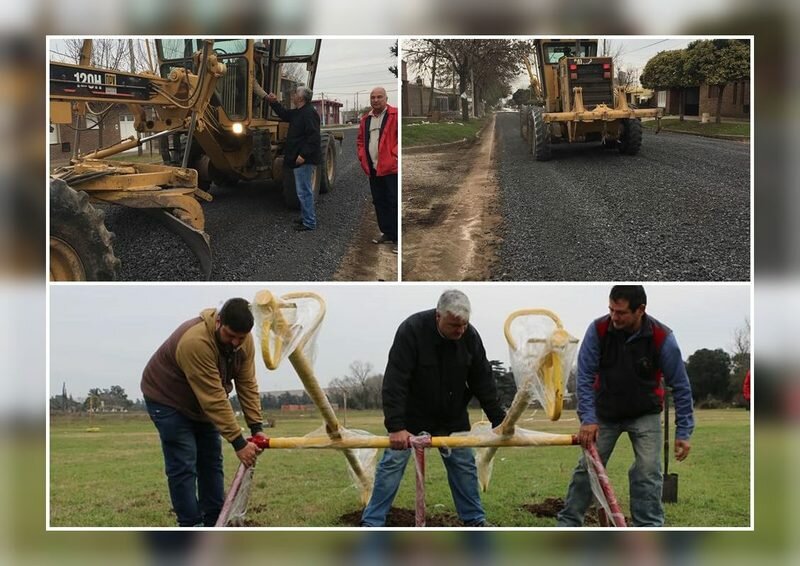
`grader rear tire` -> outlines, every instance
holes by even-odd
[[[549,124],[545,123],[543,116],[543,108],[539,107],[533,107],[530,115],[528,135],[529,136],[531,153],[536,161],[544,161],[549,160],[551,156],[550,139],[550,129]]]
[[[88,193],[73,190],[66,182],[60,179],[52,179],[50,187],[50,271],[49,276],[51,281],[104,281],[117,280],[120,262],[114,255],[112,244],[113,234],[107,230],[104,224],[104,213],[90,205]]]
[[[636,155],[640,149],[642,141],[642,125],[640,119],[624,119],[622,122],[622,130],[618,147],[621,154],[628,155]]]
[[[334,188],[337,172],[337,158],[336,143],[333,135],[328,134],[322,142],[322,161],[318,168],[320,180],[320,193],[325,194],[329,192]]]

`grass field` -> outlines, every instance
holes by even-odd
[[[56,527],[125,527],[174,526],[157,432],[145,414],[113,415],[98,415],[90,424],[87,417],[51,416],[50,480],[50,525]],[[670,472],[679,473],[679,503],[666,505],[666,526],[717,527],[749,527],[750,518],[750,442],[749,413],[743,410],[698,411],[692,452],[687,462],[670,464]],[[246,521],[252,526],[341,527],[340,517],[361,509],[357,491],[350,481],[343,455],[327,450],[275,450],[262,454],[256,472]],[[482,497],[489,521],[501,527],[555,527],[555,519],[536,517],[522,507],[552,497],[563,497],[579,452],[577,447],[550,447],[542,448],[501,448],[496,455],[491,487]],[[455,513],[442,464],[436,451],[427,451],[426,500],[429,517],[441,513]],[[622,437],[607,469],[624,511],[628,514],[627,470],[633,459],[628,439]],[[266,430],[269,436],[296,436],[311,433],[322,423],[316,414],[277,416],[276,428]],[[578,427],[575,413],[567,411],[558,423],[550,423],[541,414],[527,413],[520,424],[523,428],[558,433],[574,433]],[[380,411],[350,412],[346,427],[385,435]],[[408,469],[394,505],[414,509],[414,474]],[[233,477],[238,462],[230,446],[224,446],[226,486]],[[99,432],[86,432],[88,426],[99,427]],[[473,422],[479,419],[477,412],[472,415]]]
[[[420,145],[441,144],[459,141],[463,139],[473,137],[485,123],[485,118],[479,118],[467,122],[411,123],[402,122],[402,142],[404,147],[408,147]]]
[[[717,124],[712,122],[704,124],[698,121],[689,120],[681,121],[677,119],[664,119],[660,121],[663,130],[678,132],[685,132],[713,136],[717,135],[742,136],[750,136],[750,122],[724,122]],[[643,121],[643,126],[654,130],[656,126],[656,120]]]

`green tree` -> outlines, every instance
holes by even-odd
[[[113,407],[128,409],[134,404],[129,400],[124,388],[118,385],[113,385],[105,394],[106,402],[107,406],[109,404]]]
[[[261,394],[261,399],[262,409],[266,410],[270,410],[279,409],[279,404],[278,400],[275,395],[269,393]]]
[[[661,51],[648,61],[640,77],[641,84],[646,88],[657,90],[677,89],[679,93],[679,109],[680,121],[684,120],[685,110],[686,88],[698,86],[702,79],[696,72],[687,65],[687,55],[685,50]]]
[[[687,73],[698,76],[711,87],[715,87],[717,91],[716,123],[721,123],[721,108],[723,95],[727,84],[750,78],[750,45],[749,40],[714,39],[716,40],[699,40],[691,42],[686,50],[687,58]]]
[[[513,373],[507,370],[501,361],[491,359],[490,363],[497,390],[501,405],[506,408],[511,405],[517,392],[517,387],[515,382]]]
[[[515,104],[519,106],[528,103],[531,99],[532,94],[530,88],[525,89],[518,89],[512,94],[512,99]]]
[[[710,350],[705,348],[696,351],[689,358],[687,362],[687,371],[690,377],[694,401],[706,400],[710,398],[722,401],[730,400],[728,387],[731,364],[730,354],[721,349]]]

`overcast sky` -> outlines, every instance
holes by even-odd
[[[333,378],[347,374],[349,364],[356,359],[372,364],[377,372],[383,372],[389,348],[398,324],[412,313],[434,307],[440,293],[453,285],[431,284],[308,284],[260,286],[226,285],[79,285],[51,286],[50,343],[50,394],[60,394],[63,381],[73,396],[82,398],[91,387],[123,386],[131,399],[141,397],[139,383],[141,372],[152,354],[180,323],[197,315],[205,307],[218,307],[226,298],[240,296],[251,300],[259,289],[267,288],[275,294],[297,291],[314,291],[326,298],[328,313],[318,337],[316,372],[323,387]],[[481,334],[489,359],[498,359],[508,365],[508,350],[502,331],[504,320],[510,312],[523,308],[549,308],[561,317],[567,330],[581,339],[590,321],[606,313],[609,285],[549,284],[457,284],[471,298],[473,311],[472,322]],[[699,348],[731,350],[733,330],[743,325],[750,312],[750,290],[748,285],[689,285],[647,284],[648,312],[673,328],[685,358]],[[301,383],[287,360],[277,371],[267,371],[259,355],[256,361],[260,391],[302,388]]]
[[[398,96],[397,79],[388,70],[389,66],[397,64],[389,49],[396,42],[391,39],[359,39],[349,40],[323,39],[320,49],[320,60],[314,86],[315,98],[319,98],[323,92],[326,99],[333,98],[345,104],[344,109],[354,109],[358,92],[358,107],[369,106],[369,93],[374,86],[382,86],[386,89],[390,104],[397,106]]]

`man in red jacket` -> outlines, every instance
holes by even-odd
[[[357,142],[358,155],[362,168],[368,176],[379,229],[383,233],[372,241],[377,244],[387,243],[394,244],[392,251],[397,254],[398,210],[398,155],[397,151],[398,135],[397,108],[387,104],[386,90],[382,87],[376,87],[371,91],[370,100],[372,110],[361,118]]]

